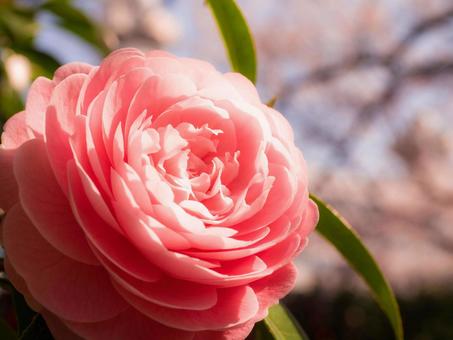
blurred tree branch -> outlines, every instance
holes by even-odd
[[[35,41],[40,29],[39,15],[45,12],[52,15],[59,27],[77,36],[102,54],[106,54],[109,50],[104,41],[100,27],[95,23],[81,10],[74,5],[72,0],[53,0],[24,2],[11,0],[5,1],[0,1],[0,129],[3,121],[16,112],[23,108],[21,95],[30,81],[39,76],[52,77],[54,72],[60,65],[60,61],[52,55],[41,50],[36,46]],[[16,67],[8,67],[8,58],[22,56],[31,68],[31,72]],[[27,82],[21,89],[14,88],[13,79],[18,77],[25,77]]]
[[[335,159],[337,166],[345,166],[350,160],[352,143],[358,135],[366,131],[380,112],[385,112],[386,108],[391,104],[408,82],[417,81],[424,81],[443,76],[453,75],[453,60],[434,60],[421,65],[405,66],[403,59],[405,55],[420,38],[426,34],[442,27],[453,18],[453,6],[439,14],[426,19],[413,26],[394,48],[383,54],[361,50],[354,53],[349,57],[337,63],[320,67],[298,76],[284,86],[278,96],[279,102],[288,103],[295,94],[307,87],[320,84],[327,84],[334,81],[338,78],[359,69],[378,67],[386,70],[389,76],[381,93],[371,100],[362,104],[357,108],[353,119],[346,131],[341,137],[328,136],[327,132],[320,129],[314,131],[318,138],[331,141],[333,147],[330,152],[330,159]],[[331,178],[327,173],[319,183],[327,184]]]
[[[429,31],[436,29],[448,22],[448,20],[453,18],[453,6],[452,8],[436,16],[427,19],[414,26],[403,38],[399,44],[388,53],[381,55],[371,53],[367,51],[359,51],[350,57],[344,60],[334,64],[320,67],[305,74],[297,76],[282,89],[280,98],[291,96],[294,92],[299,90],[305,86],[312,85],[319,82],[328,82],[345,73],[359,67],[368,67],[377,66],[386,67],[392,71],[395,77],[400,76],[401,59],[405,53],[417,39]],[[434,72],[438,69],[440,65],[433,65]],[[406,72],[411,75],[414,72]],[[427,76],[432,75],[425,72]]]

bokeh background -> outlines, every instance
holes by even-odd
[[[309,167],[312,190],[339,210],[359,232],[377,259],[396,292],[401,305],[407,340],[453,339],[453,2],[448,0],[239,0],[255,38],[259,65],[258,86],[263,102],[277,96],[276,108],[290,120]],[[50,75],[59,64],[76,60],[97,64],[109,50],[130,45],[144,49],[166,49],[178,55],[208,60],[226,72],[229,68],[225,51],[211,15],[202,0],[29,0],[0,0],[0,116],[2,122],[21,108],[30,82],[38,75]],[[332,248],[317,235],[313,235],[307,248],[298,259],[300,274],[296,289],[285,301],[312,339],[391,339],[391,329],[361,282]]]

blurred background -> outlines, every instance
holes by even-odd
[[[359,232],[377,259],[396,292],[401,306],[408,340],[453,339],[453,4],[451,0],[239,0],[240,5],[255,37],[259,64],[258,86],[263,102],[277,96],[276,108],[290,120],[309,166],[312,190],[339,210]],[[0,0],[0,116],[2,122],[21,109],[30,83],[38,74],[50,76],[59,64],[77,60],[95,64],[110,50],[125,46],[166,49],[178,55],[208,60],[225,72],[229,69],[225,51],[211,15],[202,0],[61,0],[39,1]],[[296,291],[285,301],[312,339],[391,339],[391,329],[363,285],[331,247],[314,234],[307,248],[298,259],[300,274]]]

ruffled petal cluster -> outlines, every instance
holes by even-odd
[[[174,56],[160,51],[144,53],[134,49],[121,49],[111,54],[97,67],[80,63],[67,64],[56,71],[53,79],[38,78],[30,89],[25,110],[13,116],[5,126],[0,149],[0,206],[7,214],[2,226],[2,243],[6,252],[6,271],[13,283],[26,297],[31,306],[42,313],[57,339],[241,339],[247,336],[255,323],[266,316],[268,308],[289,292],[294,285],[295,271],[292,260],[303,248],[318,219],[317,206],[308,198],[306,170],[301,152],[295,147],[292,129],[280,113],[261,103],[254,86],[244,77],[236,73],[221,74],[208,63]]]

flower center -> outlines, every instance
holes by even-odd
[[[161,176],[172,188],[177,202],[193,200],[203,203],[212,213],[216,215],[225,213],[230,207],[230,191],[226,185],[237,175],[239,165],[238,161],[239,151],[232,154],[228,152],[222,154],[218,153],[219,137],[224,131],[210,128],[207,124],[197,127],[185,121],[176,126],[169,125],[155,129],[150,127],[143,131],[142,142],[142,149]]]

